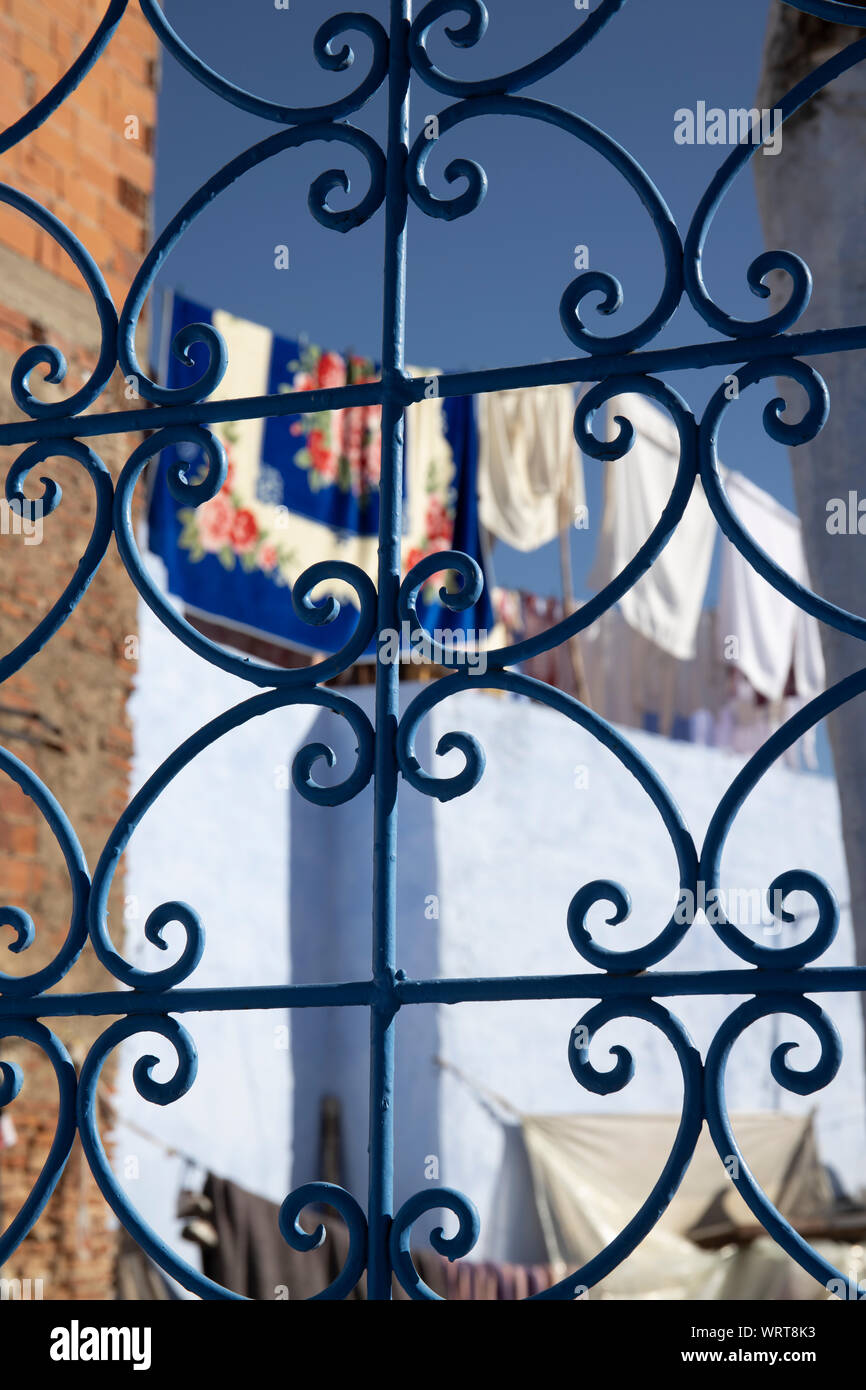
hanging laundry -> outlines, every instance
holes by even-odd
[[[715,724],[726,697],[727,670],[719,659],[718,626],[718,613],[716,608],[706,608],[701,613],[696,638],[695,658],[688,662],[676,662],[674,705],[673,737],[682,736],[695,743],[712,744]],[[683,730],[679,735],[680,721],[686,721]]]
[[[725,654],[758,694],[773,702],[789,693],[809,700],[824,687],[824,668],[817,622],[766,581],[728,539],[724,537],[719,607],[720,639],[729,646]],[[770,557],[799,583],[809,585],[799,519],[759,487],[738,473],[727,473],[725,487],[732,506],[747,531]]]
[[[438,551],[456,549],[481,562],[483,556],[478,501],[479,443],[475,399],[471,397],[421,399],[409,412],[406,424],[404,526],[402,558],[404,576],[420,560]],[[441,587],[447,587],[448,572],[440,572],[429,579],[419,595],[418,612],[422,623],[428,630],[461,631],[474,638],[475,645],[482,646],[494,623],[492,598],[487,581],[478,603],[467,613],[455,613],[444,607],[438,597]],[[436,373],[411,369],[414,375],[426,376]]]
[[[567,643],[560,643],[552,648],[524,661],[521,666],[522,673],[543,681],[579,699],[574,667]],[[521,623],[522,630],[518,640],[528,639],[546,632],[563,619],[564,614],[562,602],[557,598],[526,594],[520,594],[522,618]]]
[[[618,607],[613,607],[577,636],[591,696],[591,707],[610,722],[686,741],[710,742],[714,721],[726,698],[725,671],[715,636],[716,612],[707,608],[701,612],[696,639],[696,655],[689,661],[680,661],[630,627]],[[563,618],[562,600],[516,591],[494,589],[494,608],[504,627],[507,643],[513,644],[548,630]],[[576,697],[575,670],[565,643],[522,662],[520,670]]]
[[[310,651],[338,651],[354,630],[357,612],[355,591],[341,581],[330,581],[317,592],[331,592],[342,604],[334,622],[315,628],[295,616],[289,590],[300,574],[316,561],[339,560],[354,564],[376,579],[382,409],[365,406],[285,417],[219,423],[211,427],[226,449],[229,475],[218,496],[196,508],[176,502],[167,488],[168,469],[180,459],[195,477],[201,454],[193,446],[164,449],[155,473],[149,505],[149,546],[166,564],[168,588],[195,616]],[[474,403],[472,397],[425,401],[408,411],[404,467],[407,527],[403,539],[403,572],[425,553],[458,545],[481,558],[476,499],[478,448]],[[228,366],[213,400],[339,386],[375,380],[379,372],[371,360],[282,339],[260,326],[174,295],[170,311],[170,339],[187,323],[212,323],[226,341]],[[486,631],[492,611],[486,590],[477,606],[456,615],[442,606],[438,596],[443,576],[426,584],[418,612],[430,628]],[[184,384],[190,373],[174,357],[163,365],[162,377],[171,388]]]
[[[714,721],[726,698],[726,673],[715,637],[716,610],[702,609],[695,637],[695,655],[689,660],[679,660],[630,626],[621,610],[614,606],[582,635],[584,656],[594,708],[611,722],[691,742],[711,743]]]
[[[122,1225],[118,1233],[114,1281],[115,1285],[114,1297],[120,1301],[171,1301],[180,1299],[178,1294],[163,1271],[149,1258]]]
[[[444,1265],[446,1298],[452,1301],[523,1301],[548,1289],[568,1272],[565,1266],[546,1264],[527,1265],[492,1261],[478,1262],[465,1259]]]
[[[329,1224],[331,1239],[326,1246],[307,1254],[292,1251],[279,1231],[279,1206],[215,1174],[208,1174],[203,1192],[212,1213],[208,1238],[186,1225],[183,1235],[201,1246],[202,1270],[207,1277],[241,1295],[256,1300],[308,1298],[321,1290],[333,1279],[339,1268],[339,1256],[334,1244],[348,1247],[343,1222]]]
[[[167,566],[168,589],[195,614],[309,649],[338,649],[353,632],[357,613],[349,586],[334,584],[330,590],[343,604],[336,620],[324,628],[313,628],[295,617],[289,586],[315,559],[340,559],[357,565],[371,576],[375,573],[377,496],[362,473],[323,430],[319,418],[297,416],[274,421],[255,419],[215,424],[212,430],[226,448],[229,475],[218,496],[196,508],[177,503],[166,486],[169,467],[180,459],[194,476],[201,457],[197,448],[184,446],[164,450],[155,473],[149,507],[149,545]],[[345,384],[349,370],[346,359],[278,339],[265,328],[174,295],[170,307],[170,340],[186,324],[211,322],[227,343],[228,368],[212,399],[260,395],[290,384],[290,363],[304,386],[314,373],[320,385]],[[183,385],[190,373],[173,357],[162,365],[161,377],[170,388]],[[340,446],[344,412],[334,412]]]
[[[681,1185],[635,1253],[605,1277],[589,1296],[615,1300],[826,1299],[826,1289],[790,1277],[791,1261],[777,1247],[764,1250],[762,1228],[726,1176],[707,1132],[701,1133]],[[531,1172],[531,1204],[537,1212],[551,1266],[574,1271],[622,1231],[646,1192],[647,1174],[661,1172],[680,1116],[654,1114],[522,1116],[521,1129]],[[809,1228],[816,1239],[834,1243],[838,1266],[861,1276],[863,1249],[843,1242],[861,1239],[866,1213],[840,1201],[820,1160],[812,1114],[734,1114],[732,1122],[763,1191],[795,1229]]]
[[[708,607],[700,613],[693,659],[680,661],[630,626],[616,605],[578,635],[586,679],[591,695],[590,707],[615,725],[750,756],[805,703],[805,697],[796,693],[793,667],[784,697],[772,701],[757,693],[743,674],[724,658],[718,610]],[[493,592],[495,612],[503,630],[502,642],[509,646],[548,630],[563,618],[561,600],[497,587]],[[569,694],[576,695],[574,668],[564,644],[522,662],[521,671]],[[795,768],[818,769],[816,732],[813,728],[785,753],[785,764]],[[814,651],[816,632],[808,628],[801,660],[814,681],[821,673],[820,650]]]
[[[605,498],[601,537],[590,584],[598,591],[618,574],[639,549],[657,523],[673,488],[680,455],[679,436],[670,418],[642,396],[631,394],[613,398],[608,407],[609,437],[614,435],[613,417],[619,413],[632,423],[637,434],[630,452],[621,459],[607,462],[605,473]],[[620,607],[630,626],[679,660],[691,660],[695,654],[695,640],[708,579],[717,527],[698,480],[685,512],[669,541],[647,573],[620,599]]]
[[[206,1277],[250,1299],[263,1301],[307,1299],[316,1295],[337,1277],[346,1262],[349,1250],[349,1232],[343,1220],[331,1210],[321,1216],[328,1235],[323,1245],[309,1252],[296,1252],[285,1242],[279,1228],[279,1206],[233,1182],[209,1173],[201,1196],[208,1211],[207,1231],[184,1226],[184,1237],[200,1245],[202,1269]],[[412,1259],[422,1278],[436,1293],[445,1294],[448,1262],[434,1251],[424,1249],[412,1251]],[[353,1300],[366,1299],[366,1272],[346,1298]],[[409,1297],[394,1279],[393,1292],[396,1299],[405,1300]]]
[[[497,623],[501,624],[503,632],[503,644],[512,645],[522,639],[523,623],[522,613],[523,609],[521,591],[494,586],[492,593],[493,608]]]
[[[261,455],[258,464],[257,493],[261,499],[282,503],[293,516],[306,517],[343,536],[376,537],[379,521],[379,475],[381,451],[381,406],[372,405],[309,413],[299,417],[273,417],[264,421]],[[374,382],[379,376],[373,361],[351,354],[344,355],[273,336],[266,390],[270,395]],[[251,325],[258,334],[268,332]]]
[[[573,386],[552,385],[531,389],[481,394],[478,403],[480,446],[479,479],[479,506],[482,525],[496,538],[523,552],[535,549],[553,539],[563,527],[563,517],[572,520],[578,509],[585,506],[583,470],[573,431],[575,403]]]

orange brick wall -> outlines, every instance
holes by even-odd
[[[147,209],[152,185],[153,132],[156,112],[157,42],[136,4],[130,6],[105,53],[59,110],[41,127],[2,159],[4,180],[41,202],[73,231],[101,267],[118,308],[148,242],[142,209]],[[41,97],[66,71],[98,25],[106,7],[106,0],[75,0],[74,5],[53,0],[0,0],[0,122],[5,129]],[[78,272],[50,235],[6,207],[0,207],[0,242],[76,286],[81,284]],[[135,127],[126,118],[136,117],[139,138],[127,138]]]
[[[136,631],[136,594],[112,546],[80,606],[38,656],[0,688],[0,745],[12,751],[50,787],[73,823],[91,869],[127,798],[131,737],[125,708],[135,674],[126,639]],[[158,43],[136,7],[130,8],[102,58],[67,102],[36,132],[0,159],[0,178],[46,205],[77,234],[102,268],[118,308],[152,235],[149,223]],[[62,349],[70,367],[62,386],[43,386],[36,371],[33,392],[45,399],[67,398],[89,376],[100,348],[94,307],[76,269],[49,236],[19,214],[0,204],[0,422],[21,418],[8,393],[12,365],[26,348],[41,341]],[[78,1144],[38,1226],[3,1268],[4,1278],[41,1279],[44,1299],[112,1298],[115,1235]],[[60,507],[45,520],[42,544],[27,546],[21,536],[0,534],[0,651],[6,652],[30,631],[73,573],[93,525],[94,497],[89,477],[73,461],[50,458],[35,470],[29,495],[38,496],[40,474],[51,475],[64,489]],[[71,896],[62,854],[33,802],[0,774],[0,902],[24,908],[34,919],[37,941],[23,955],[9,955],[9,928],[0,928],[0,969],[30,974],[55,956],[68,930]],[[106,0],[0,0],[0,120],[4,128],[49,89],[86,43],[103,14]],[[9,1111],[19,1136],[13,1148],[0,1151],[0,1228],[5,1228],[32,1186],[51,1141],[57,1110],[54,1074],[34,1046],[7,1040],[0,1055],[22,1065],[25,1087]],[[77,1063],[110,1020],[58,1019],[51,1024]],[[59,989],[109,989],[111,980],[88,947]],[[141,436],[129,434],[88,441],[115,477]],[[129,408],[119,370],[94,408],[101,411]],[[117,879],[110,921],[121,923],[123,883]],[[1,482],[20,449],[0,449]],[[138,117],[139,139],[124,138],[128,116]]]

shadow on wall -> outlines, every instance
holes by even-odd
[[[289,807],[289,953],[293,983],[368,980],[371,968],[373,794],[371,786],[343,807],[314,807],[291,788]],[[339,1104],[340,1151],[338,1180],[366,1207],[369,1097],[369,1009],[350,1007],[297,1009],[290,1018],[290,1052],[293,1081],[293,1127],[292,1187],[322,1178],[321,1114],[323,1097],[334,1096]],[[437,1009],[423,1005],[405,1008],[398,1016],[395,1103],[395,1199],[398,1204],[422,1188],[440,1166],[439,1071],[434,1059],[440,1050]],[[438,919],[425,916],[425,907],[438,891],[439,879],[431,801],[402,784],[400,796],[397,899],[398,965],[410,976],[437,976],[439,957]],[[303,741],[330,744],[337,757],[333,771],[317,764],[317,781],[339,781],[354,764],[355,738],[346,721],[324,710]],[[418,732],[418,755],[423,760],[431,756],[427,728]],[[369,716],[372,712],[373,690],[352,692]]]
[[[503,1124],[503,1146],[501,1163],[495,1183],[485,1246],[487,1260],[530,1265],[545,1265],[549,1258],[535,1198],[531,1167],[522,1129],[519,1123]]]

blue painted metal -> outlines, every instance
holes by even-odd
[[[226,478],[226,462],[222,444],[212,433],[197,426],[170,426],[158,432],[136,448],[121,472],[114,500],[114,527],[119,553],[138,591],[164,625],[192,650],[221,669],[258,685],[283,689],[310,686],[310,670],[316,671],[318,680],[327,680],[347,669],[365,651],[376,628],[376,590],[368,575],[355,565],[340,561],[324,562],[311,566],[292,588],[292,601],[298,616],[315,627],[333,620],[339,610],[333,597],[318,603],[311,599],[311,592],[323,579],[340,579],[355,590],[360,607],[356,630],[342,649],[310,668],[279,670],[230,654],[206,638],[184,620],[155,587],[137,550],[132,521],[133,490],[147,462],[170,444],[184,441],[199,445],[208,465],[205,477],[196,483],[188,482],[178,467],[169,475],[169,488],[179,500],[197,506],[216,495]],[[213,331],[207,324],[201,330]]]
[[[399,665],[380,656],[377,661],[375,707],[376,723],[373,848],[373,906],[372,977],[378,992],[370,1016],[369,1180],[368,1187],[368,1296],[376,1300],[390,1298],[391,1278],[388,1243],[393,1209],[394,1079],[396,1001],[393,996],[396,971],[397,766],[395,744],[399,715]],[[400,385],[404,374],[407,192],[405,174],[408,144],[410,71],[407,44],[412,0],[391,0],[385,225],[385,258],[382,349],[382,423],[377,625],[380,636],[398,629],[398,597],[401,579],[403,404]]]
[[[808,1023],[821,1045],[820,1060],[806,1072],[788,1066],[789,1043],[778,1045],[769,1062],[775,1082],[802,1096],[826,1086],[838,1069],[842,1046],[830,1020],[807,995],[866,990],[866,969],[817,966],[838,929],[839,910],[830,887],[814,874],[792,868],[767,889],[772,911],[786,920],[785,895],[806,891],[817,906],[817,923],[807,939],[784,949],[761,948],[722,915],[709,922],[739,964],[707,973],[655,970],[693,925],[694,907],[672,917],[645,946],[628,952],[603,948],[592,939],[588,911],[605,902],[616,925],[632,910],[625,886],[604,879],[575,892],[564,925],[587,970],[555,976],[413,980],[399,970],[395,895],[398,780],[442,801],[466,794],[484,774],[484,752],[471,734],[456,730],[440,738],[436,756],[458,749],[464,767],[444,778],[422,770],[414,751],[418,726],[434,706],[467,688],[507,689],[533,697],[585,729],[629,770],[661,817],[676,854],[681,901],[718,888],[725,842],[739,810],[764,772],[810,727],[866,688],[866,667],[836,684],[789,719],[742,769],[718,804],[700,851],[666,787],[626,738],[573,698],[508,668],[588,627],[637,581],[671,538],[699,476],[722,531],[767,580],[807,612],[856,638],[866,638],[866,617],[845,612],[793,581],[749,536],[729,506],[718,467],[717,442],[728,399],[720,386],[698,422],[685,400],[658,376],[682,368],[736,367],[740,392],[771,378],[790,378],[807,393],[801,420],[784,420],[785,402],[777,397],[764,408],[764,428],[776,441],[794,445],[815,438],[825,422],[829,395],[820,374],[800,359],[866,347],[866,324],[791,333],[812,292],[809,268],[788,251],[766,252],[747,268],[747,283],[763,299],[769,270],[787,270],[791,292],[782,310],[755,322],[731,317],[713,301],[703,281],[702,256],[712,217],[755,146],[745,142],[726,158],[699,204],[684,241],[658,189],[625,149],[578,114],[516,94],[577,56],[623,8],[626,0],[601,0],[562,44],[510,73],[474,81],[453,79],[427,54],[431,33],[448,15],[463,19],[443,33],[455,47],[476,46],[489,20],[482,0],[430,0],[413,20],[410,0],[390,0],[389,28],[364,14],[337,14],[316,33],[313,57],[326,71],[345,71],[356,59],[344,35],[358,33],[370,50],[367,72],[353,92],[328,105],[302,110],[259,98],[210,69],[175,32],[155,0],[140,0],[141,9],[168,52],[215,95],[284,127],[226,164],[189,199],[147,253],[118,316],[101,273],[83,246],[49,211],[2,185],[0,199],[47,231],[77,264],[94,299],[103,336],[91,380],[63,402],[44,403],[30,390],[34,370],[61,384],[67,367],[58,349],[40,344],[23,353],[12,373],[12,393],[26,420],[0,425],[0,445],[27,445],[6,476],[6,498],[31,516],[36,505],[22,490],[32,467],[60,456],[82,465],[96,489],[95,521],[83,558],[60,599],[19,646],[0,660],[0,681],[22,667],[51,638],[84,596],[113,534],[131,580],[162,623],[199,657],[261,689],[187,738],[135,795],[110,835],[91,878],[74,830],[49,790],[12,754],[0,749],[0,768],[34,800],[64,854],[74,900],[69,932],[54,961],[26,977],[0,973],[0,1035],[28,1039],[46,1054],[58,1079],[58,1123],[50,1153],[29,1199],[0,1239],[1,1262],[36,1222],[66,1162],[76,1131],[104,1195],[128,1230],[160,1265],[202,1298],[236,1297],[190,1268],[142,1222],[111,1172],[96,1123],[96,1094],[104,1061],[124,1039],[156,1032],[176,1053],[174,1076],[156,1082],[149,1053],[133,1068],[137,1091],[152,1104],[171,1104],[194,1084],[197,1053],[178,1015],[200,1012],[338,1006],[370,1011],[370,1166],[366,1213],[355,1196],[328,1183],[311,1183],[288,1195],[279,1214],[282,1235],[295,1250],[312,1250],[326,1234],[300,1225],[303,1211],[326,1202],[341,1213],[350,1235],[346,1265],[321,1298],[343,1298],[366,1270],[370,1298],[389,1299],[393,1274],[413,1299],[434,1299],[411,1261],[412,1231],[421,1216],[441,1208],[457,1216],[457,1235],[432,1234],[433,1247],[452,1259],[469,1253],[478,1238],[478,1218],[468,1198],[450,1188],[426,1189],[393,1212],[394,1048],[399,1010],[420,1004],[566,997],[591,1003],[567,1044],[575,1081],[600,1096],[626,1087],[635,1065],[627,1048],[612,1047],[613,1067],[599,1071],[589,1054],[597,1030],[622,1018],[641,1018],[666,1036],[683,1071],[683,1113],[672,1151],[646,1203],[607,1248],[539,1298],[568,1299],[605,1276],[644,1239],[678,1188],[705,1119],[718,1151],[740,1159],[736,1186],[768,1233],[821,1283],[843,1277],[794,1232],[755,1184],[732,1132],[725,1101],[725,1069],[731,1046],[748,1026],[770,1013],[788,1013]],[[584,451],[600,460],[622,458],[635,439],[630,421],[618,416],[618,438],[603,443],[591,432],[594,415],[615,393],[644,393],[669,413],[679,434],[680,464],[670,498],[648,540],[614,580],[577,613],[530,641],[488,653],[487,671],[469,675],[459,653],[432,652],[453,670],[425,688],[399,716],[397,666],[383,657],[377,667],[375,727],[352,699],[321,684],[349,667],[375,634],[418,623],[419,587],[447,561],[463,582],[445,601],[458,610],[476,601],[483,578],[474,559],[454,552],[423,561],[400,581],[401,451],[405,414],[423,397],[426,383],[407,376],[404,359],[406,224],[409,199],[429,216],[448,220],[471,213],[485,196],[487,177],[477,163],[457,157],[444,170],[445,181],[465,185],[448,199],[428,189],[425,168],[439,141],[409,141],[409,94],[414,78],[458,100],[439,114],[440,140],[475,115],[540,120],[590,146],[622,174],[646,208],[663,247],[664,279],[656,306],[642,323],[607,337],[586,328],[579,311],[589,295],[603,316],[623,313],[621,283],[608,271],[584,272],[564,290],[559,310],[563,330],[582,355],[497,370],[444,374],[437,383],[441,397],[566,381],[594,383],[576,408],[575,435]],[[315,781],[317,763],[336,764],[332,748],[315,742],[297,753],[292,776],[299,794],[315,805],[337,806],[374,782],[374,905],[370,978],[344,983],[198,989],[186,985],[205,948],[204,924],[189,903],[162,902],[144,923],[145,938],[162,948],[168,922],[183,926],[185,946],[167,969],[146,972],[124,960],[108,932],[107,897],[120,856],[143,816],[178,773],[206,748],[249,720],[296,702],[328,708],[349,722],[358,740],[354,764],[335,786]],[[359,600],[356,630],[341,652],[306,670],[279,671],[227,654],[184,622],[154,587],[138,552],[131,522],[132,495],[146,463],[170,442],[197,443],[208,463],[204,478],[193,483],[177,468],[170,486],[193,507],[214,496],[225,476],[225,457],[208,424],[365,404],[382,406],[381,526],[377,586],[353,565],[313,565],[291,595],[299,615],[315,626],[334,621],[336,602],[311,598],[321,578],[340,578]],[[227,369],[225,345],[213,327],[197,324],[177,335],[172,349],[193,372],[192,345],[203,346],[207,364],[186,387],[171,391],[148,379],[136,360],[135,331],[155,275],[191,220],[246,171],[314,140],[349,145],[367,160],[370,186],[352,209],[336,211],[327,202],[334,189],[349,192],[348,174],[332,168],[312,183],[310,213],[327,228],[347,233],[384,209],[382,380],[361,386],[223,401],[209,399]],[[68,97],[107,45],[130,0],[112,0],[88,45],[56,87],[0,136],[0,154],[31,133]],[[704,1061],[678,1020],[658,999],[710,995],[748,997],[722,1025]],[[115,1017],[84,1061],[79,1081],[61,1043],[39,1019],[66,1016]],[[646,346],[672,318],[685,294],[719,339],[665,349]],[[110,979],[127,987],[85,994],[44,992],[64,979],[88,938]],[[862,38],[803,80],[779,104],[785,118],[866,54]],[[115,490],[101,460],[81,439],[154,429],[128,459]],[[149,409],[90,412],[116,365],[136,380]],[[387,83],[386,147],[345,121]],[[864,10],[835,0],[785,0],[804,12],[859,27]],[[0,908],[0,925],[12,927],[11,951],[26,952],[37,930],[23,907]],[[0,1106],[12,1104],[22,1082],[17,1067],[0,1062]],[[43,478],[42,512],[48,518],[62,501],[59,486]]]
[[[17,121],[13,123],[0,134],[0,153],[4,153],[43,124],[85,77],[109,42],[127,7],[129,0],[110,0],[106,13],[91,38],[78,57],[60,80]]]
[[[746,338],[766,334],[768,330],[783,332],[799,319],[810,299],[812,283],[810,270],[800,257],[788,251],[774,251],[761,253],[748,268],[747,281],[753,294],[765,300],[771,294],[765,279],[772,270],[784,270],[791,279],[791,292],[787,304],[774,314],[757,321],[735,319],[715,305],[704,284],[701,264],[705,240],[712,220],[731,182],[760,146],[748,140],[734,148],[711,182],[698,206],[686,239],[684,268],[686,289],[693,304],[705,321],[721,333]],[[782,125],[814,95],[866,56],[865,38],[849,45],[838,54],[816,68],[776,104],[777,119]],[[853,6],[825,5],[824,10],[854,10]],[[798,3],[797,8],[817,10],[811,3]],[[859,23],[864,22],[861,10]]]

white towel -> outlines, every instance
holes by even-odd
[[[582,465],[573,433],[575,403],[573,387],[554,385],[536,388],[481,394],[478,399],[479,451],[479,510],[481,523],[490,533],[520,551],[533,550],[553,539],[561,531],[563,514],[571,519],[585,503]]]
[[[614,436],[613,416],[620,414],[632,423],[637,434],[631,450],[623,458],[607,463],[605,478],[605,507],[598,553],[590,583],[598,590],[616,576],[637,552],[657,522],[673,488],[680,456],[679,436],[671,419],[644,397],[632,394],[614,398],[609,403],[609,439]],[[708,579],[717,528],[699,480],[675,532],[650,569],[619,601],[628,624],[679,660],[691,660],[695,657],[697,631]]]
[[[759,575],[731,542],[724,538],[719,608],[720,638],[724,646],[726,637],[737,638],[731,659],[756,691],[773,701],[782,698],[793,666],[797,695],[808,699],[824,688],[824,667],[817,621],[800,609]],[[732,506],[743,525],[770,558],[801,584],[809,585],[798,517],[741,474],[727,473],[725,487]]]

